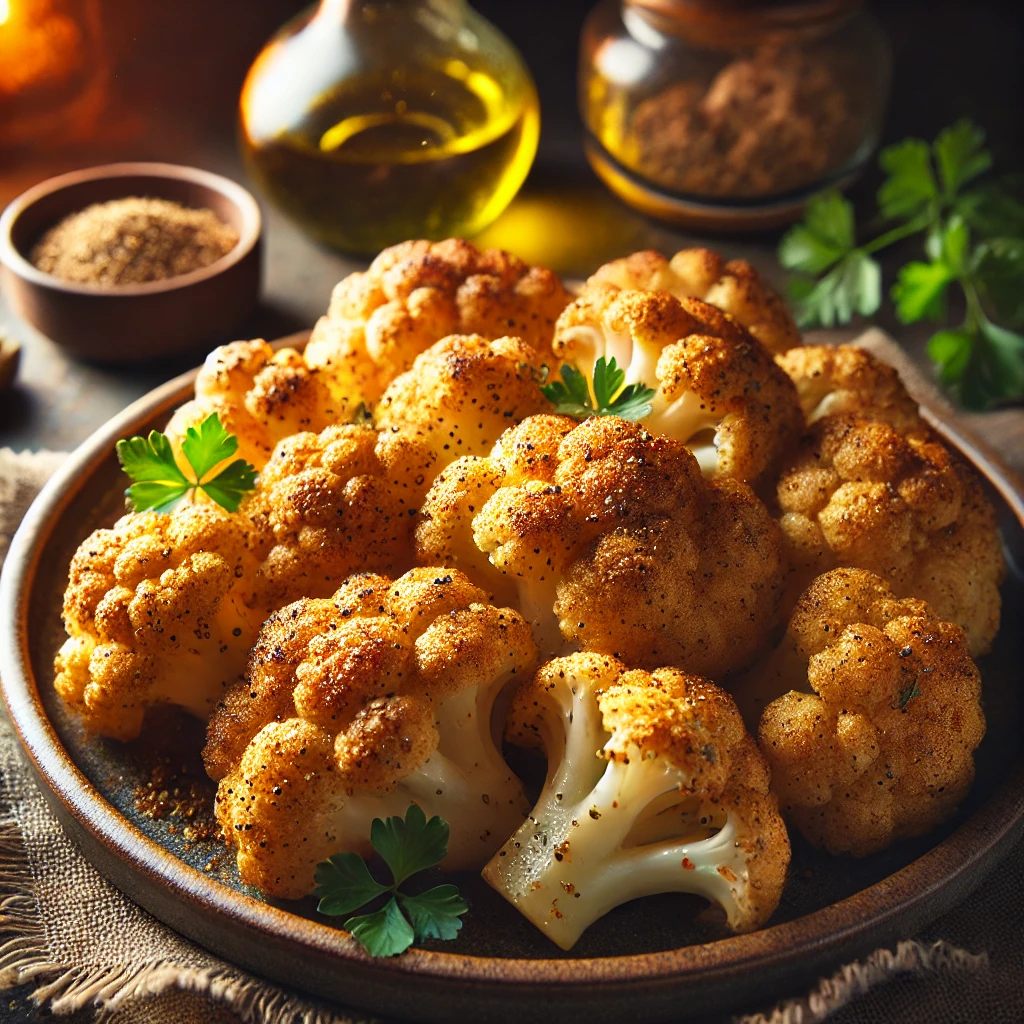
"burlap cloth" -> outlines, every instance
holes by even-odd
[[[282,1024],[370,1024],[365,1013],[327,1006],[277,987],[223,961],[181,937],[138,908],[99,875],[68,840],[35,787],[6,718],[0,712],[0,990],[31,983],[35,1000],[54,1014],[118,1024],[235,1024],[239,1021]],[[772,993],[781,1002],[733,1019],[739,1024],[807,1024],[827,1019],[836,1024],[884,1024],[889,1021],[1019,1023],[1024,1021],[1024,849],[1021,845],[969,900],[918,936],[841,968],[806,994]],[[0,449],[0,562],[29,501],[63,456],[55,453],[17,454]]]

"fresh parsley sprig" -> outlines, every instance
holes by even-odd
[[[189,427],[181,444],[181,449],[195,476],[189,478],[178,465],[169,438],[161,432],[151,431],[148,437],[137,436],[116,442],[116,453],[124,472],[134,481],[125,493],[135,512],[152,509],[158,512],[170,512],[183,497],[200,488],[214,501],[233,513],[237,510],[242,494],[255,488],[256,469],[243,459],[236,459],[214,476],[208,476],[214,468],[236,453],[239,441],[223,427],[215,412],[202,421],[198,427]]]
[[[594,367],[592,389],[583,373],[569,365],[561,367],[561,380],[544,385],[541,389],[544,394],[556,407],[556,412],[585,420],[592,416],[613,416],[636,421],[648,416],[653,409],[651,400],[657,392],[642,383],[624,385],[625,372],[618,368],[614,356],[609,362],[600,356]]]
[[[446,940],[455,939],[462,925],[461,917],[469,908],[455,885],[441,884],[415,896],[401,892],[399,887],[410,877],[439,863],[446,857],[449,825],[437,815],[427,820],[420,806],[411,804],[404,819],[398,816],[372,820],[370,842],[390,870],[393,880],[390,886],[374,880],[363,857],[351,852],[335,854],[317,866],[315,876],[319,912],[333,916],[350,914],[390,892],[390,899],[377,911],[347,918],[344,925],[373,957],[388,957],[404,952],[414,942],[432,938]]]
[[[877,195],[879,214],[892,225],[888,230],[858,245],[852,204],[835,190],[811,199],[802,222],[791,228],[781,240],[778,253],[782,265],[799,273],[790,284],[801,327],[846,323],[856,314],[871,316],[882,302],[882,272],[873,254],[908,237],[921,235],[925,258],[902,266],[889,292],[899,319],[906,324],[921,320],[946,321],[950,288],[957,285],[966,300],[963,323],[939,330],[931,337],[927,351],[939,369],[940,379],[956,391],[965,405],[975,409],[1024,398],[1024,313],[1024,186],[1018,177],[1000,185],[975,183],[993,165],[981,129],[966,119],[942,131],[931,145],[920,139],[908,139],[882,150],[878,162],[887,176]]]

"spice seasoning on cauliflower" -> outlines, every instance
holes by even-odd
[[[742,326],[710,304],[689,297],[679,300],[664,292],[624,291],[604,283],[586,285],[580,296],[558,319],[553,346],[556,356],[592,377],[597,360],[614,358],[628,384],[643,383],[656,388],[651,413],[643,420],[650,429],[688,444],[705,472],[753,482],[765,473],[790,446],[802,424],[795,388],[767,351]]]
[[[404,812],[411,802],[447,821],[451,830],[445,870],[479,869],[520,822],[528,807],[519,781],[502,760],[491,733],[492,708],[499,693],[508,681],[532,670],[537,656],[528,625],[516,611],[487,604],[486,595],[456,570],[430,567],[411,570],[393,583],[385,577],[363,575],[350,578],[331,599],[303,599],[276,612],[264,625],[243,681],[230,691],[210,723],[204,757],[211,775],[220,779],[216,812],[229,840],[237,846],[241,879],[271,896],[296,899],[313,891],[315,866],[334,853],[348,850],[368,857],[371,819]]]
[[[61,698],[79,712],[87,729],[122,741],[138,736],[147,708],[164,703],[175,704],[205,720],[225,690],[242,672],[263,615],[248,608],[255,565],[246,548],[244,521],[211,503],[184,505],[171,514],[148,512],[125,515],[110,529],[98,529],[81,544],[72,561],[63,612],[68,637],[55,659],[55,687]]]
[[[776,357],[776,362],[795,384],[804,420],[809,426],[828,414],[848,414],[889,423],[901,436],[925,438],[929,429],[920,416],[918,403],[907,393],[896,370],[867,351],[852,345],[808,346],[796,348]]]
[[[773,618],[780,580],[780,537],[768,512],[745,484],[704,479],[692,454],[680,442],[653,435],[637,424],[606,415],[579,423],[564,416],[534,416],[503,434],[489,458],[461,458],[440,474],[423,503],[415,542],[420,563],[456,565],[487,591],[510,601],[510,583],[518,594],[518,606],[533,625],[541,652],[558,653],[566,640],[644,668],[671,665],[706,674],[720,674],[741,666],[758,652]]]
[[[258,600],[270,608],[304,597],[327,597],[351,574],[362,571],[397,572],[413,564],[413,516],[434,474],[434,456],[420,441],[399,435],[379,434],[367,425],[346,424],[329,427],[317,434],[307,432],[292,435],[281,442],[258,478],[256,489],[244,501],[239,512],[251,523],[250,544],[261,562],[255,584]]]
[[[194,398],[177,409],[165,431],[178,451],[189,426],[194,426],[215,412],[227,430],[239,439],[239,456],[261,470],[281,440],[299,432],[309,431],[318,432],[330,424],[350,418],[355,407],[333,394],[324,374],[307,366],[301,354],[289,347],[276,352],[263,340],[233,342],[213,350],[206,359],[196,378]]]
[[[558,946],[569,950],[589,925],[619,904],[642,896],[670,892],[696,893],[723,907],[732,931],[750,931],[762,925],[778,905],[790,857],[788,836],[769,786],[769,772],[728,693],[706,680],[671,669],[637,671],[608,656],[577,654],[551,661],[518,687],[505,730],[510,743],[543,749],[548,759],[548,777],[538,802],[520,828],[486,866],[482,876]]]
[[[533,414],[551,409],[538,385],[542,375],[542,364],[535,350],[520,339],[505,337],[490,341],[478,335],[454,335],[437,342],[416,358],[411,368],[389,384],[374,413],[378,430],[422,440],[433,453],[437,472],[462,455],[487,456],[503,431]]]
[[[624,290],[665,291],[678,299],[695,298],[715,306],[735,319],[772,354],[779,354],[801,344],[801,335],[783,300],[760,276],[755,268],[746,260],[736,259],[725,262],[717,252],[702,248],[680,250],[669,260],[655,250],[641,251],[603,265],[588,279],[587,284],[599,283]]]
[[[417,355],[450,334],[477,334],[490,339],[514,336],[536,349],[542,359],[548,354],[555,320],[571,299],[555,274],[540,267],[530,267],[509,253],[494,249],[480,250],[460,238],[440,242],[410,241],[383,250],[364,273],[354,273],[335,286],[327,315],[317,322],[304,355],[309,366],[323,369],[368,404],[374,404],[394,377],[410,368]]]
[[[788,591],[798,595],[813,577],[837,565],[867,569],[884,578],[899,597],[918,597],[928,602],[942,620],[958,623],[966,633],[974,657],[987,652],[1000,624],[1000,587],[1005,569],[994,512],[972,468],[935,439],[902,438],[889,423],[834,415],[817,420],[797,457],[781,473],[777,487],[780,520],[793,570]]]
[[[784,814],[810,842],[835,854],[869,855],[898,839],[923,834],[950,816],[965,796],[974,778],[973,752],[986,733],[980,703],[981,681],[961,627],[942,620],[923,600],[897,598],[883,580],[863,569],[838,569],[817,578],[802,597],[792,617],[781,654],[767,663],[765,685],[783,694],[767,706],[760,721],[759,737]]]

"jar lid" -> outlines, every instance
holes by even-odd
[[[701,45],[735,47],[756,43],[768,35],[792,33],[816,35],[841,23],[863,6],[863,0],[730,0],[623,0],[626,6],[637,8],[656,16],[661,30],[682,34]]]

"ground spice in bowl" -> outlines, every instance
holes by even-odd
[[[31,261],[37,269],[66,281],[108,287],[164,280],[207,267],[229,253],[239,241],[238,233],[209,209],[188,207],[173,201],[156,198],[127,197],[93,205],[69,215],[45,233],[31,252]]]

